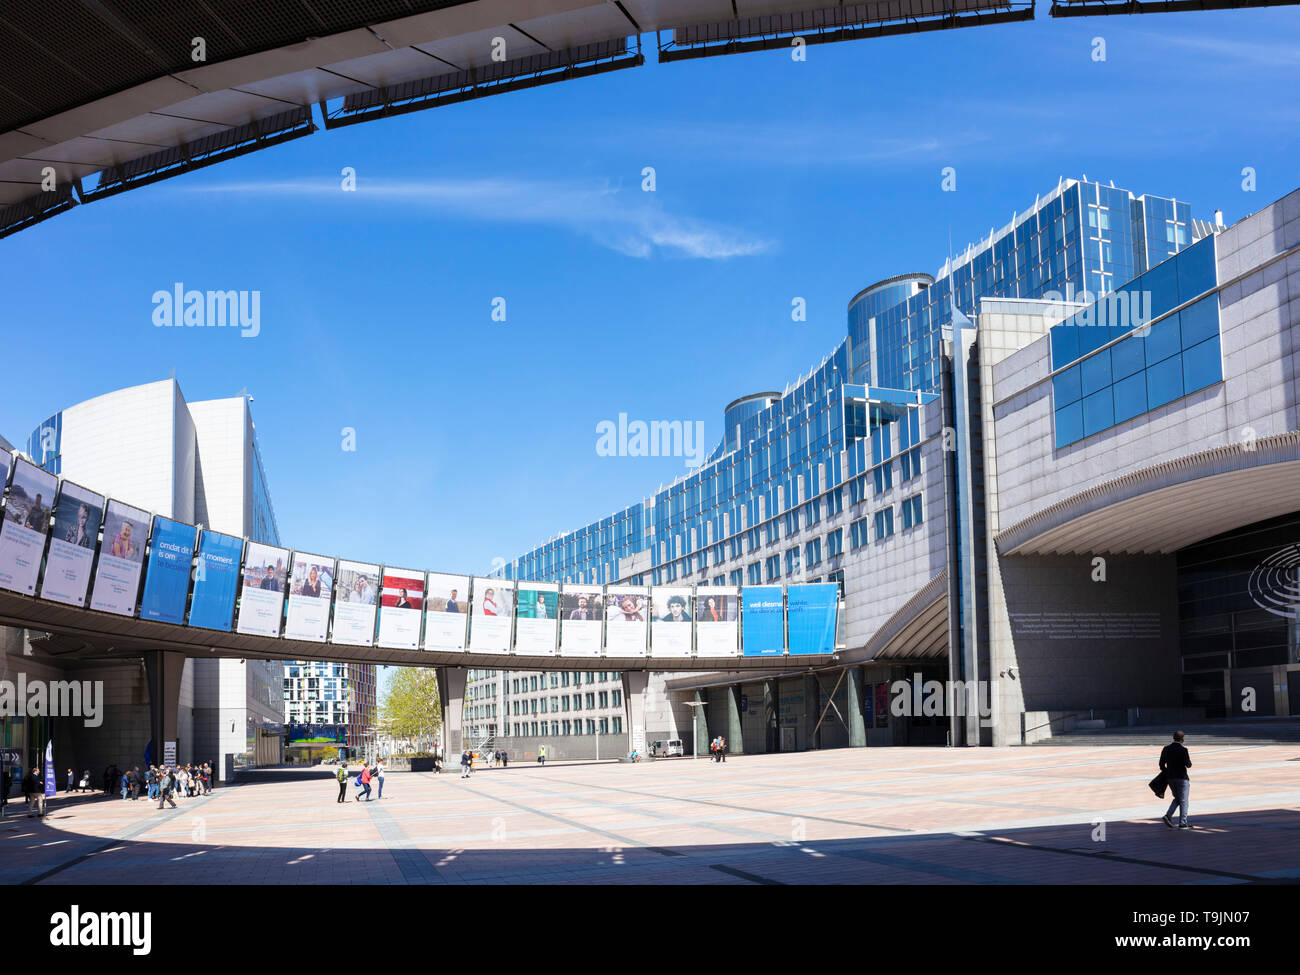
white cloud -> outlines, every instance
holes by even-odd
[[[335,198],[342,204],[379,200],[407,207],[424,207],[470,220],[548,224],[579,233],[609,248],[632,257],[647,258],[659,253],[690,258],[723,259],[761,254],[773,248],[773,242],[740,229],[665,210],[654,194],[602,184],[587,185],[524,179],[450,179],[391,180],[358,178],[356,192],[343,192],[338,180],[301,180],[213,184],[186,188],[188,192],[235,194],[281,197]]]

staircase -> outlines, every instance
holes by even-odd
[[[1185,731],[1188,748],[1279,744],[1300,746],[1300,718],[1277,718],[1204,721],[1175,726],[1099,727],[1078,728],[1036,741],[1032,747],[1075,746],[1141,746],[1160,747],[1172,740],[1174,730]],[[1082,722],[1093,726],[1099,722]]]

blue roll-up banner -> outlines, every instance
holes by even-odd
[[[55,795],[57,790],[56,786],[54,765],[53,760],[52,739],[47,742],[47,747],[45,752],[44,787],[44,794],[47,798]]]
[[[192,626],[228,632],[231,628],[240,575],[239,571],[243,547],[243,539],[205,530],[201,532],[198,561],[195,572],[195,581],[188,622]]]
[[[781,586],[747,586],[741,588],[742,622],[742,651],[744,656],[779,655],[784,652],[784,622],[783,591]]]
[[[191,572],[195,534],[195,527],[155,515],[144,590],[139,618],[179,624],[183,622]]]
[[[792,585],[787,588],[787,605],[790,654],[832,654],[835,649],[839,587],[834,582],[820,584]]]

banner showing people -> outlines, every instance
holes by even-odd
[[[292,558],[284,637],[323,643],[327,635],[334,574],[334,558],[294,551]]]
[[[78,607],[84,607],[88,591],[95,550],[103,517],[105,497],[65,480],[61,485],[54,512],[54,524],[40,588],[40,598]]]
[[[108,500],[103,536],[91,594],[91,609],[132,617],[135,612],[150,517],[149,513],[114,500]]]
[[[470,631],[469,647],[474,652],[505,653],[510,651],[513,610],[514,582],[507,580],[474,577],[473,582],[474,600]]]
[[[461,651],[465,650],[469,603],[470,578],[466,576],[432,573],[428,573],[425,594],[425,626],[424,649],[434,651]]]
[[[240,633],[267,636],[278,636],[281,628],[289,551],[285,549],[250,541],[246,547],[236,632]]]
[[[781,586],[746,586],[741,589],[742,621],[742,644],[744,656],[779,655],[784,653],[784,609],[783,590]]]
[[[793,655],[808,654],[831,654],[835,652],[839,587],[834,583],[791,585],[787,587],[787,619],[789,639],[789,653]]]
[[[516,616],[515,651],[520,654],[537,655],[555,655],[557,646],[559,605],[559,589],[558,584],[527,582],[519,582]]]
[[[421,618],[424,606],[424,575],[422,571],[386,567],[383,571],[378,646],[401,649],[418,649],[420,641]]]
[[[697,589],[695,604],[696,656],[735,656],[739,654],[739,590],[734,587],[709,586]]]
[[[379,566],[340,560],[337,569],[331,643],[371,647],[374,642],[376,611],[379,589]]]
[[[243,539],[203,529],[200,533],[197,562],[194,573],[194,583],[188,618],[189,626],[229,632],[231,628],[236,595],[238,591],[240,562],[243,550]]]
[[[692,590],[688,587],[676,587],[656,586],[651,589],[652,618],[650,655],[654,657],[671,657],[678,658],[691,656],[692,640]]]
[[[179,624],[184,621],[194,552],[195,526],[182,523],[160,516],[155,516],[149,547],[148,564],[139,618]]]
[[[580,657],[599,657],[602,651],[603,607],[602,589],[598,586],[575,584],[565,584],[560,595],[560,655]]]
[[[605,599],[606,625],[606,655],[621,657],[646,657],[646,651],[648,628],[647,624],[648,602],[647,590],[642,587],[611,587],[606,588]]]
[[[19,457],[15,461],[10,485],[3,512],[3,523],[0,527],[0,587],[28,595],[34,594],[47,534],[50,524],[50,513],[58,483],[57,477]]]

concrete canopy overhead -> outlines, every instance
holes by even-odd
[[[12,4],[0,14],[0,237],[84,202],[318,131],[317,120],[332,128],[328,101],[363,96],[384,108],[352,122],[394,113],[404,85],[420,90],[419,107],[640,65],[640,34],[667,30],[681,49],[723,43],[717,54],[798,34],[814,42],[1032,18],[1033,4],[1019,0],[906,0],[841,5],[825,0],[350,0],[346,3],[311,0],[177,0],[161,4],[122,0],[68,0],[58,4]],[[98,174],[101,185],[84,193],[79,181]]]
[[[1241,445],[1216,448],[1152,466],[1102,484],[1061,501],[1001,531],[995,539],[1002,555],[1129,554],[1168,554],[1225,532],[1300,510],[1300,433],[1290,433],[1258,440],[1251,448]]]

